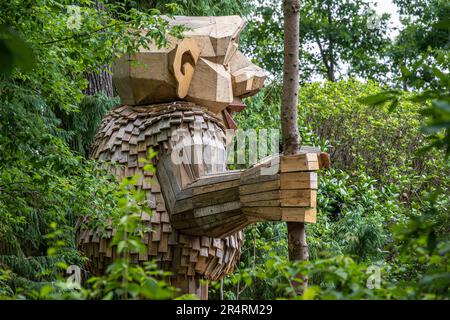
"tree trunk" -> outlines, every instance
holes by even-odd
[[[282,127],[282,141],[284,154],[289,155],[298,154],[301,142],[298,127],[298,108],[299,68],[299,37],[300,15],[300,0],[284,0],[283,8],[284,14],[284,64],[283,87],[283,93],[281,109]],[[289,257],[291,261],[301,261],[309,259],[306,239],[305,224],[297,222],[287,222],[288,236]],[[307,286],[307,278],[304,283],[303,288]]]
[[[297,121],[298,115],[297,107],[298,103],[299,69],[299,27],[300,19],[299,14],[300,4],[300,0],[284,0],[284,64],[283,87],[283,92],[281,109],[282,127],[282,138],[283,150],[285,155],[292,155],[298,153],[300,146],[300,138]]]
[[[94,95],[98,93],[102,93],[109,97],[113,97],[113,90],[112,75],[110,72],[110,68],[107,64],[100,67],[97,71],[87,74],[86,77],[89,82],[87,89],[83,92],[87,95]]]
[[[328,76],[328,80],[332,82],[335,82],[335,62],[333,49],[334,43],[334,38],[332,34],[333,31],[332,26],[333,22],[332,17],[332,5],[331,0],[327,1],[328,8],[327,6],[328,12],[327,11],[328,27],[328,36],[329,44],[328,48],[329,54],[329,59]]]
[[[83,92],[87,95],[94,95],[98,93],[102,93],[109,97],[113,97],[114,94],[111,70],[110,65],[106,64],[99,67],[96,71],[86,74],[86,77],[88,81],[88,88]],[[100,0],[95,0],[95,6],[97,10],[101,11],[105,9],[104,3]]]
[[[288,232],[289,257],[290,261],[304,261],[309,259],[309,255],[307,243],[306,238],[305,223],[293,222],[287,222]]]

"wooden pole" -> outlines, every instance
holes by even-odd
[[[294,155],[300,152],[301,140],[298,128],[298,108],[299,68],[299,36],[300,14],[300,0],[284,0],[283,4],[284,18],[284,60],[283,91],[281,108],[282,128],[282,142],[284,155]],[[301,261],[308,260],[309,257],[306,239],[305,224],[300,222],[287,222],[288,236],[289,259],[292,261]],[[304,279],[305,282],[303,286],[305,288],[307,284],[307,279]]]

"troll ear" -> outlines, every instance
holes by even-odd
[[[181,41],[177,46],[173,60],[172,65],[172,71],[175,78],[177,82],[177,93],[178,97],[182,99],[187,95],[189,88],[193,75],[200,53],[200,51],[195,41],[190,38],[186,38]]]

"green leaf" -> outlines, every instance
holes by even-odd
[[[381,105],[396,98],[400,93],[398,90],[390,90],[388,91],[387,91],[357,99],[359,103],[360,102],[368,105],[375,106]]]
[[[435,100],[431,102],[433,107],[450,115],[450,105],[449,101],[441,100]]]

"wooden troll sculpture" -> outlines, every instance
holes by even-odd
[[[110,169],[119,178],[141,175],[137,187],[145,190],[147,202],[154,215],[141,214],[141,220],[153,230],[145,234],[142,240],[146,245],[146,252],[133,254],[131,258],[137,263],[155,259],[160,267],[172,273],[171,283],[185,293],[193,293],[206,300],[208,295],[206,280],[218,280],[232,271],[239,258],[243,240],[242,228],[257,221],[292,221],[315,222],[316,208],[317,171],[321,165],[320,156],[315,150],[290,157],[275,155],[246,170],[227,171],[227,142],[226,129],[237,128],[230,114],[245,107],[241,99],[255,94],[263,87],[265,72],[250,62],[237,48],[239,35],[244,26],[243,20],[237,16],[221,17],[176,17],[169,21],[171,25],[183,24],[188,28],[182,40],[170,39],[170,47],[143,49],[135,55],[121,57],[113,66],[113,77],[115,86],[124,104],[113,110],[104,118],[93,146],[92,157],[100,161],[120,164]],[[110,246],[112,230],[108,230],[110,237],[100,236],[98,230],[84,230],[80,227],[77,236],[79,247],[91,259],[91,271],[100,275],[116,255],[115,249]],[[156,167],[156,175],[145,171],[138,159],[147,157],[149,147],[159,152],[153,160]]]

